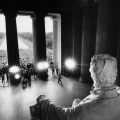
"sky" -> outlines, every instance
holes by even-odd
[[[32,20],[30,16],[17,16],[16,20],[17,24],[17,31],[20,32],[32,32]],[[50,17],[46,17],[45,20],[45,27],[46,33],[54,31],[53,30],[53,21]],[[6,31],[5,24],[5,18],[3,14],[0,14],[0,32],[5,32]]]

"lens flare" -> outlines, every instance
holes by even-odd
[[[41,62],[40,61],[37,65],[37,69],[39,70],[43,70],[48,69],[49,65],[49,63],[45,61]]]
[[[20,78],[20,74],[15,74],[15,79],[19,79]]]
[[[20,68],[17,66],[12,66],[11,68],[10,66],[9,72],[14,73],[16,73],[20,71]]]
[[[69,60],[68,58],[65,62],[65,66],[69,69],[74,69],[76,65],[75,61],[74,60],[69,58]]]

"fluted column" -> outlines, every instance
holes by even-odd
[[[93,4],[90,4],[83,6],[83,24],[82,29],[83,27],[82,36],[82,43],[81,52],[82,50],[81,55],[81,80],[82,82],[92,84],[92,82],[89,71],[90,64],[90,60],[91,58],[95,53],[95,47],[96,35],[97,19],[97,4],[95,3],[91,3]]]
[[[111,54],[112,56],[116,56],[117,47],[118,35],[118,31],[119,27],[118,25],[119,21],[118,18],[120,17],[118,17],[120,13],[119,12],[119,2],[118,2],[115,0],[98,0],[98,14],[97,29],[96,46],[96,54],[102,54],[100,53]]]
[[[65,65],[65,60],[68,58],[72,58],[73,56],[73,54],[72,50],[73,52],[73,47],[72,42],[73,44],[72,39],[72,13],[71,11],[67,12],[69,11],[63,11],[61,15],[61,60],[62,70],[62,74],[66,75],[64,76],[71,75],[71,73],[68,73],[70,72],[66,69],[64,63]]]
[[[19,65],[19,57],[18,44],[17,29],[16,24],[16,20],[17,12],[15,11],[4,10],[3,12],[4,12],[6,23],[6,32],[7,46],[8,60],[8,62],[9,66],[14,65]]]
[[[73,55],[77,65],[76,66],[75,71],[74,69],[75,75],[76,77],[80,77],[81,73],[81,53],[82,39],[82,26],[83,20],[82,22],[83,16],[83,11],[80,5],[76,6],[75,5],[73,12],[73,19],[72,17],[73,21],[73,27],[72,32],[73,30],[73,37],[72,35],[73,41]]]
[[[117,66],[118,64],[117,69],[118,67],[117,78],[116,83],[119,87],[120,85],[120,22],[119,24],[119,32],[117,46],[117,58],[116,56],[117,60]],[[120,17],[119,20],[120,21]],[[119,13],[119,15],[120,15],[120,14]]]
[[[57,62],[58,66],[60,69],[61,71],[61,16],[59,14],[57,17],[57,27],[58,25],[57,29],[58,33],[57,31]]]
[[[57,36],[58,29],[58,27],[57,23],[58,25],[57,17],[53,17],[53,61],[56,65],[57,61],[57,40],[58,34]]]
[[[116,56],[117,60],[117,66],[118,70],[117,75],[116,84],[120,86],[120,29],[119,30],[119,39],[117,45],[117,58]],[[119,27],[120,28],[120,24]]]
[[[41,12],[35,12],[35,16],[33,16],[33,39],[34,37],[33,42],[33,50],[34,58],[34,62],[35,66],[38,62],[42,61],[45,61],[46,59],[46,43],[45,28],[45,21],[44,17],[45,19],[45,14]],[[38,71],[37,72],[37,77],[43,80],[47,80],[48,75],[47,72],[47,68],[46,70]]]
[[[33,32],[32,30],[33,34],[33,63],[36,64],[37,63],[36,56],[36,51],[37,51],[35,47],[36,45],[36,16],[34,15],[31,16],[32,20],[32,28]]]
[[[62,50],[61,58],[62,64],[63,66],[67,58],[71,58],[75,60],[77,64],[76,68],[73,70],[69,70],[65,67],[62,66],[62,73],[68,76],[77,77],[81,76],[80,75],[81,55],[81,46],[82,30],[82,11],[80,7],[81,6],[77,6],[77,7],[73,5],[72,8],[67,10],[68,11],[63,11],[62,15],[61,16],[61,38],[62,36],[61,41],[61,52]]]
[[[61,17],[59,14],[53,17],[53,62],[56,64],[58,64],[58,66],[61,70]]]

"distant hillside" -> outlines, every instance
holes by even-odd
[[[19,35],[17,36],[19,36],[24,39],[27,39],[32,42],[33,41],[33,37],[32,33],[28,32],[23,32],[25,33],[22,32],[17,34]],[[50,44],[52,41],[53,37],[53,33],[51,32],[50,32],[46,34],[46,40],[47,44]],[[5,33],[1,32],[0,33],[0,39],[2,39],[5,35]]]
[[[22,33],[18,33],[19,36],[24,38],[25,39],[29,39],[31,42],[33,38],[31,37],[33,36],[32,33],[28,32],[23,32],[25,33],[20,32]],[[53,33],[51,32],[50,32],[46,34],[46,39],[50,39],[48,40],[52,39],[52,37]]]
[[[27,39],[32,42],[33,41],[33,37],[32,33],[26,32],[22,33],[18,33],[18,37],[19,36],[24,39]]]
[[[46,34],[46,46],[50,48],[51,50],[52,48],[52,46],[53,34],[54,33],[50,32]],[[32,42],[33,42],[33,37],[32,33],[26,32],[24,33],[18,33],[18,37],[19,36],[24,39],[26,39]]]
[[[33,42],[32,34],[28,32],[26,33],[18,33],[19,38],[21,41],[22,42],[28,46],[29,46],[29,49],[21,49],[19,50],[20,54],[19,53],[22,63],[28,64],[26,63],[31,62],[33,62],[33,45],[32,40]],[[52,59],[52,56],[53,52],[52,47],[53,33],[51,32],[49,33],[47,33],[46,36],[46,40],[47,54],[47,59],[50,60]],[[0,50],[0,65],[3,63],[7,63],[7,51],[5,50]],[[5,39],[5,33],[0,32],[0,45],[2,44]]]

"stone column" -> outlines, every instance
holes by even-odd
[[[38,49],[35,48],[36,44],[36,16],[35,15],[31,15],[32,21],[32,28],[33,32],[32,30],[33,34],[33,63],[36,64],[37,63],[36,58],[36,50]]]
[[[82,40],[81,55],[81,80],[82,82],[92,84],[92,82],[89,71],[90,64],[90,60],[91,58],[95,53],[95,47],[96,35],[97,19],[97,4],[95,3],[91,3],[93,4],[90,4],[83,6],[83,24],[82,29],[83,27],[82,36]]]
[[[117,49],[117,58],[116,56],[117,60],[117,67],[118,69],[116,83],[119,87],[120,85],[120,22],[119,24],[119,31],[118,36]],[[120,21],[120,17],[119,20]]]
[[[56,64],[58,64],[58,66],[61,70],[61,16],[59,15],[55,15],[57,16],[53,17],[53,62]]]
[[[115,0],[99,0],[98,3],[98,14],[97,29],[96,46],[96,54],[100,54],[102,53],[109,54],[113,56],[116,56],[117,46],[118,37],[118,33],[119,25],[118,27],[119,19],[118,20],[119,12],[119,2],[118,2]]]
[[[9,10],[5,10],[2,12],[4,12],[6,23],[6,40],[7,46],[8,62],[9,68],[14,65],[20,66],[19,65],[19,57],[18,42],[17,31],[16,20],[17,12],[15,11]],[[10,82],[11,85],[15,85],[20,83],[20,79],[18,79],[16,80],[14,76],[14,74],[9,74]]]
[[[35,64],[40,61],[45,60],[46,60],[46,44],[45,29],[45,22],[44,17],[45,19],[45,14],[36,12],[34,17],[33,18],[33,37],[34,35],[33,46],[34,58],[34,62]]]
[[[39,14],[39,12],[35,12],[35,16],[33,18],[33,34],[34,38],[33,43],[33,50],[34,58],[34,62],[35,66],[38,62],[42,61],[45,61],[46,59],[46,43],[45,28],[45,14],[40,12]],[[37,77],[43,80],[47,80],[48,75],[47,73],[47,69],[45,70],[39,71],[38,69],[37,73]]]
[[[58,36],[57,35],[58,31],[58,27],[57,23],[58,25],[57,17],[53,17],[53,61],[56,65],[57,63],[57,38]]]
[[[18,44],[17,29],[16,24],[16,20],[17,12],[15,11],[4,10],[5,17],[6,23],[6,32],[7,46],[8,60],[9,67],[10,66],[15,65],[19,65],[19,57]]]
[[[119,37],[117,45],[117,58],[116,56],[117,60],[117,67],[118,69],[116,83],[119,87],[120,85],[120,23],[119,25]]]
[[[75,75],[73,76],[78,77],[80,77],[81,73],[81,53],[82,39],[82,26],[83,20],[82,22],[83,15],[83,11],[80,5],[76,6],[75,5],[73,12],[73,19],[72,17],[73,21],[73,30],[72,28],[73,34],[73,38],[72,36],[73,40],[73,55],[77,65],[76,64],[76,68],[74,70]]]
[[[72,53],[73,49],[73,47],[72,43],[73,45],[72,38],[72,12],[70,11],[63,11],[61,14],[61,62],[62,68],[61,66],[62,70],[62,74],[66,76],[68,76],[72,74],[70,73],[69,72],[65,67],[65,62],[67,58],[72,58],[73,56],[73,51]]]
[[[66,76],[79,77],[80,75],[80,69],[81,65],[80,67],[81,61],[81,46],[82,30],[82,11],[80,7],[81,6],[72,6],[72,8],[65,11],[64,10],[61,16],[61,38],[62,36],[61,41],[61,47],[62,55],[61,53],[62,69],[62,73],[66,75]],[[67,58],[71,58],[75,60],[77,64],[74,70],[68,70],[65,66],[63,67],[64,64]]]

